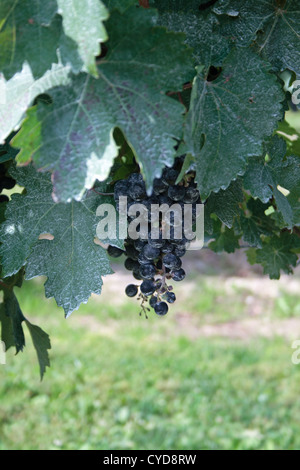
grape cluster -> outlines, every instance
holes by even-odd
[[[4,190],[5,189],[9,190],[13,189],[16,184],[16,182],[14,179],[7,175],[7,171],[6,164],[1,162],[0,167],[0,194]],[[0,195],[0,203],[9,201],[9,199],[7,195],[1,194]]]
[[[126,289],[127,296],[132,297],[138,296],[141,301],[142,312],[147,316],[147,311],[153,308],[156,314],[160,316],[166,315],[169,308],[168,304],[172,304],[177,300],[172,286],[168,283],[172,281],[179,282],[185,278],[186,274],[182,266],[182,258],[185,254],[189,243],[188,239],[184,236],[177,238],[175,228],[178,221],[175,214],[169,220],[169,238],[165,239],[163,227],[164,222],[156,214],[151,213],[151,205],[156,204],[161,205],[166,204],[170,207],[177,203],[184,211],[184,205],[189,204],[193,211],[192,219],[195,223],[196,211],[196,204],[200,204],[200,196],[195,181],[195,174],[191,172],[186,174],[179,184],[176,183],[181,171],[184,157],[179,157],[172,168],[165,168],[160,179],[154,179],[152,195],[148,196],[142,175],[138,173],[131,174],[127,179],[118,181],[114,188],[114,196],[117,208],[119,207],[119,200],[120,196],[127,197],[127,211],[134,204],[140,203],[149,210],[146,212],[148,232],[135,240],[129,237],[125,241],[125,251],[111,245],[108,248],[108,254],[115,259],[125,253],[125,268],[132,272],[134,278],[138,281],[142,281],[140,285],[132,284],[128,285]],[[151,223],[156,224],[159,236],[154,239],[151,235]],[[184,225],[184,218],[180,218],[180,224]],[[128,222],[132,220],[132,216],[128,216]]]

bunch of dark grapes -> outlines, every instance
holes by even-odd
[[[165,168],[160,179],[154,179],[152,195],[148,196],[143,178],[140,173],[133,173],[127,179],[118,181],[115,185],[114,193],[117,209],[119,205],[120,196],[127,197],[127,211],[134,204],[141,204],[150,211],[146,213],[149,231],[135,241],[129,237],[125,241],[125,252],[111,245],[107,248],[109,256],[117,258],[125,253],[125,268],[131,271],[135,280],[142,282],[138,285],[134,283],[127,286],[126,291],[127,296],[132,297],[138,296],[142,309],[146,316],[150,309],[148,305],[160,316],[166,315],[169,309],[168,305],[176,302],[176,296],[173,290],[172,281],[179,282],[185,278],[186,274],[182,266],[182,258],[185,254],[190,241],[183,236],[179,239],[175,237],[176,215],[170,218],[170,235],[167,240],[163,235],[163,220],[157,218],[157,214],[151,214],[151,205],[156,204],[161,205],[166,204],[170,207],[178,203],[183,210],[185,204],[189,204],[193,211],[192,219],[195,223],[196,211],[196,204],[200,203],[200,196],[195,183],[195,174],[191,172],[185,175],[180,183],[176,185],[182,166],[184,157],[179,157],[172,168]],[[159,237],[151,238],[151,222],[155,224],[158,229]],[[179,223],[184,225],[184,217]],[[128,222],[133,219],[129,215]]]
[[[6,163],[1,163],[0,166],[0,194],[4,190],[5,189],[9,190],[13,189],[16,184],[16,182],[13,178],[8,175],[7,174],[7,167]],[[0,195],[0,203],[9,201],[9,199],[7,195],[1,194]]]

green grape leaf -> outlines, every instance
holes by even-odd
[[[222,34],[234,43],[234,44],[242,46],[248,46],[255,40],[258,30],[263,29],[266,22],[274,17],[274,2],[271,0],[256,0],[255,2],[248,0],[241,1],[239,0],[219,0],[213,7],[213,12],[220,16],[220,27]]]
[[[286,141],[287,147],[287,155],[298,155],[300,158],[300,133],[295,129],[285,120],[281,122],[280,122],[278,126],[277,133],[280,136]]]
[[[33,344],[36,351],[37,356],[40,368],[40,376],[42,381],[44,375],[46,371],[46,367],[50,367],[50,361],[48,351],[51,347],[50,339],[47,333],[46,333],[39,327],[30,323],[26,318],[25,321],[26,325],[30,333]]]
[[[281,71],[287,68],[299,74],[300,66],[300,5],[298,0],[286,0],[283,6],[279,6],[273,11],[273,15],[269,19],[263,30],[258,37],[259,51],[273,66],[276,71]]]
[[[272,236],[274,232],[278,232],[278,228],[275,224],[274,220],[269,216],[265,213],[270,206],[267,204],[263,204],[259,199],[255,199],[251,198],[247,203],[247,210],[245,215],[241,214],[240,219],[240,226],[242,233],[243,240],[251,246],[262,248],[262,240],[261,236]]]
[[[103,23],[108,17],[108,11],[104,5],[100,0],[57,0],[58,6],[58,12],[62,15],[64,32],[68,39],[68,47],[65,42],[64,56],[68,57],[73,56],[72,44],[78,54],[82,64],[80,70],[87,72],[96,77],[98,77],[95,59],[100,53],[100,43],[107,41],[107,34]],[[71,46],[71,52],[65,49]],[[77,64],[74,72],[78,71]]]
[[[211,218],[211,214],[216,214],[219,219],[223,222],[223,224],[229,228],[232,228],[235,218],[239,215],[240,211],[239,204],[243,201],[244,197],[242,189],[241,181],[237,180],[232,182],[229,187],[225,190],[221,190],[217,193],[212,193],[205,203],[205,229],[208,233],[212,233],[213,229],[213,222]]]
[[[106,251],[103,247],[95,243],[97,225],[100,221],[96,210],[101,203],[112,203],[112,197],[102,196],[93,191],[88,191],[82,202],[74,202],[67,204],[53,202],[51,178],[49,173],[38,173],[31,165],[19,169],[12,168],[9,173],[16,179],[20,186],[26,187],[26,194],[13,194],[11,200],[7,205],[6,214],[6,221],[1,225],[0,237],[2,244],[0,248],[0,252],[4,276],[8,276],[18,271],[21,267],[26,265],[26,280],[37,276],[44,275],[48,278],[45,286],[46,296],[55,298],[59,306],[64,308],[66,315],[77,309],[81,303],[86,303],[92,293],[101,294],[102,277],[112,273]],[[101,239],[108,244],[110,240]]]
[[[271,279],[279,279],[281,271],[287,274],[291,274],[293,272],[292,268],[296,266],[298,257],[294,250],[300,249],[300,238],[285,232],[278,236],[274,236],[265,240],[262,245],[262,248],[256,251],[256,262],[262,265],[264,269],[264,273],[269,275]]]
[[[34,77],[38,78],[44,75],[47,70],[51,68],[52,63],[57,63],[57,52],[61,31],[61,18],[56,14],[57,8],[56,0],[7,0],[0,3],[0,69],[7,79],[12,78],[15,73],[21,70],[24,62],[27,61],[31,68]]]
[[[140,165],[149,191],[152,186],[153,179],[160,176],[164,165],[172,166],[175,155],[175,139],[182,138],[183,106],[164,94],[169,90],[178,89],[194,75],[190,52],[183,43],[183,35],[172,33],[168,33],[162,28],[153,28],[154,11],[132,8],[121,15],[117,12],[113,13],[107,24],[110,39],[107,44],[108,53],[98,67],[99,79],[83,74],[73,77],[72,87],[57,87],[48,92],[54,102],[50,105],[39,103],[35,115],[28,118],[26,132],[20,131],[14,140],[14,146],[23,149],[22,162],[29,161],[31,157],[38,168],[53,171],[54,192],[56,200],[65,201],[82,198],[85,188],[92,187],[96,179],[103,181],[107,178],[114,159],[119,154],[113,135],[113,130],[119,126],[133,150]],[[37,122],[41,122],[38,131],[36,126]]]
[[[294,216],[292,208],[287,197],[282,190],[287,190],[290,194],[300,197],[300,161],[299,157],[293,156],[289,156],[285,159],[286,151],[286,145],[283,139],[275,135],[266,149],[268,159],[264,156],[250,161],[244,176],[244,187],[251,192],[252,196],[257,197],[265,204],[274,197],[277,208],[281,213],[288,227],[293,227],[294,223]]]
[[[40,327],[31,324],[24,316],[22,312],[17,298],[14,291],[14,287],[21,287],[23,282],[24,274],[23,268],[20,272],[13,276],[1,280],[0,288],[3,292],[3,300],[0,306],[1,340],[4,342],[6,350],[14,346],[16,349],[16,355],[25,348],[25,338],[22,323],[25,322],[30,332],[34,347],[36,351],[40,367],[40,375],[42,380],[47,366],[50,367],[50,363],[47,349],[51,349],[49,337]]]
[[[218,31],[216,18],[211,15],[205,15],[201,14],[198,7],[195,7],[195,11],[186,11],[186,8],[182,11],[164,11],[159,15],[158,24],[167,27],[170,31],[183,32],[186,34],[186,43],[193,48],[193,53],[196,64],[204,65],[207,71],[210,65],[219,66],[222,64],[223,60],[229,53],[229,43]]]
[[[219,0],[214,7],[213,11],[220,16],[221,31],[224,36],[233,41],[236,45],[249,46],[253,40],[257,40],[259,52],[272,64],[275,70],[283,70],[287,68],[296,72],[300,71],[300,52],[299,47],[300,25],[300,8],[298,0],[275,1],[273,0],[258,0],[254,2],[251,0]]]
[[[123,13],[129,8],[133,5],[138,5],[138,0],[104,0],[105,5],[107,6],[110,11],[116,9]]]
[[[25,318],[22,312],[18,301],[13,289],[4,289],[4,299],[3,304],[4,302],[5,315],[10,318],[13,337],[14,339],[14,344],[16,348],[16,353],[18,353],[24,349],[25,345],[25,338],[22,326],[22,322],[23,322]]]
[[[245,172],[248,158],[262,154],[264,139],[271,135],[277,126],[277,121],[282,118],[282,103],[284,96],[281,87],[275,76],[268,73],[268,67],[253,51],[239,48],[230,53],[223,65],[221,74],[213,81],[207,81],[200,70],[194,82],[189,113],[186,120],[185,139],[187,151],[196,157],[197,173],[197,181],[202,198],[207,198],[211,192],[217,192],[220,188],[226,189],[232,180]]]
[[[1,335],[1,341],[3,341],[5,345],[5,350],[8,351],[11,347],[15,346],[15,341],[13,331],[12,323],[10,317],[7,315],[4,302],[1,302],[0,307],[0,313]]]
[[[209,248],[213,251],[217,253],[225,251],[225,252],[229,253],[233,253],[235,250],[240,248],[239,242],[240,238],[240,236],[236,235],[234,230],[229,228],[225,227],[225,229],[219,233],[219,235],[215,241],[213,241],[209,244]]]
[[[27,109],[38,95],[45,93],[49,89],[61,85],[66,85],[70,82],[69,77],[70,68],[57,64],[53,64],[52,68],[48,71],[40,78],[35,80],[32,74],[30,67],[25,63],[21,72],[17,73],[14,77],[7,81],[4,81],[2,91],[4,95],[5,99],[0,108],[0,142],[5,140],[10,134],[14,130],[19,127],[25,114]]]

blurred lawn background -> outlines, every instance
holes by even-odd
[[[300,337],[300,276],[284,277],[279,282],[271,281],[248,269],[243,254],[218,256],[204,250],[195,260],[195,254],[189,255],[184,263],[189,275],[184,282],[176,285],[177,301],[164,319],[152,314],[148,320],[139,316],[139,307],[136,299],[127,299],[123,291],[131,278],[119,265],[115,265],[116,275],[106,278],[102,297],[94,297],[66,321],[53,300],[45,300],[41,279],[28,282],[18,294],[25,316],[48,332],[52,339],[51,366],[41,384],[35,353],[28,333],[26,350],[16,357],[11,349],[7,354],[7,366],[0,366],[0,449],[248,449],[300,449],[300,367],[292,364],[292,342]]]
[[[178,300],[164,319],[151,314],[148,320],[140,316],[137,300],[125,298],[124,289],[132,280],[119,263],[114,266],[116,274],[104,279],[103,295],[92,299],[66,320],[54,300],[44,299],[43,280],[39,279],[27,283],[17,294],[26,317],[49,333],[52,341],[51,368],[40,383],[37,361],[30,337],[26,332],[27,348],[15,358],[13,350],[7,352],[7,366],[0,366],[0,449],[104,449],[171,449],[300,449],[300,365],[292,365],[292,342],[300,338],[300,271],[293,277],[283,276],[280,281],[271,281],[262,275],[260,268],[249,268],[244,253],[219,256],[203,250],[189,254],[183,262],[188,274],[186,281],[175,285]]]

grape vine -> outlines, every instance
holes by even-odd
[[[18,352],[25,347],[23,324],[27,325],[37,352],[42,377],[49,364],[50,341],[47,334],[26,319],[17,300],[17,293],[24,281],[46,275],[45,296],[54,298],[67,317],[94,293],[100,295],[104,276],[112,275],[111,258],[125,255],[125,266],[134,276],[124,294],[140,302],[139,313],[164,316],[176,300],[176,284],[186,276],[181,265],[190,241],[185,236],[177,237],[173,233],[185,220],[170,215],[170,237],[162,237],[166,222],[147,209],[153,204],[192,206],[192,226],[195,221],[195,212],[200,203],[205,207],[204,233],[205,247],[216,252],[232,252],[246,246],[249,263],[261,265],[266,275],[278,280],[282,273],[291,274],[298,263],[300,248],[300,131],[291,125],[290,116],[299,109],[300,48],[300,8],[298,0],[232,0],[190,0],[95,0],[69,1],[7,0],[0,8],[0,249],[2,303],[0,307],[1,340]],[[138,241],[128,232],[133,219],[132,207],[142,202],[148,224]],[[115,209],[116,229],[99,236],[97,228],[104,217],[99,207]],[[122,236],[120,201],[119,197],[126,197],[126,236]],[[152,224],[158,231],[158,237],[152,238]]]

